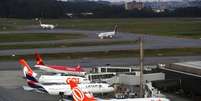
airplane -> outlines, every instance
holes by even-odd
[[[40,76],[31,69],[31,68],[24,59],[20,59],[20,64],[24,65],[23,68],[23,73],[25,78],[26,76],[26,72],[30,71],[37,80],[41,83],[58,83],[56,84],[62,83],[66,83],[66,79],[72,79],[76,81],[78,83],[90,83],[90,80],[84,77],[74,76],[68,76],[60,74],[52,75],[40,75]]]
[[[40,26],[41,27],[44,29],[54,29],[56,27],[52,24],[44,24],[40,21],[42,20],[39,20]]]
[[[69,84],[72,91],[72,93],[74,101],[170,101],[169,99],[165,98],[137,98],[121,99],[96,99],[92,94],[87,92],[83,92],[82,89],[80,89],[76,82],[73,80],[66,80],[66,83]]]
[[[36,77],[37,75],[37,74],[33,72],[30,68],[30,67],[26,62],[24,59],[20,59],[19,62],[22,66],[26,68],[26,70],[24,70],[26,81],[28,85],[29,86],[23,86],[24,90],[30,91],[34,91],[38,92],[47,93],[51,95],[58,95],[62,97],[65,95],[66,95],[70,96],[72,93],[71,88],[70,90],[70,85],[65,83],[60,83],[62,84],[56,83],[58,84],[46,83],[44,84],[39,82]],[[108,84],[104,83],[84,83],[82,84],[78,84],[78,88],[79,87],[84,91],[89,91],[93,93],[107,93],[115,91],[113,90],[115,89]],[[67,79],[70,80],[76,80],[74,79]]]
[[[106,38],[112,38],[115,34],[116,36],[117,30],[117,25],[115,25],[114,30],[110,32],[104,32],[98,33],[98,37],[101,39]]]
[[[77,83],[73,80],[69,80],[71,79],[65,81],[67,82],[65,83],[69,84],[72,91],[72,94],[74,101],[96,101],[95,97],[90,93],[86,91],[87,92],[83,92],[80,88],[79,89]]]
[[[39,55],[36,51],[35,55],[36,59],[36,65],[33,67],[35,67],[48,72],[59,73],[69,74],[83,76],[87,73],[85,72],[83,72],[85,71],[81,69],[80,65],[78,65],[75,67],[64,66],[52,65],[45,65],[40,55],[40,53]]]

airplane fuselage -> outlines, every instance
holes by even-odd
[[[109,84],[101,83],[91,83],[87,84],[78,84],[78,87],[84,92],[90,92],[95,94],[96,93],[106,93],[113,92],[114,90],[114,88],[109,86]],[[66,95],[72,95],[72,91],[71,90],[70,85],[66,84],[68,85],[64,84],[60,84],[56,85],[42,85],[43,88],[51,95],[59,95],[60,92],[63,92],[65,96]]]
[[[40,26],[44,29],[54,29],[56,27],[54,25],[48,24],[40,24]]]
[[[48,72],[59,73],[63,73],[67,74],[78,75],[82,76],[86,74],[86,72],[81,71],[76,69],[76,68],[67,67],[63,66],[55,66],[41,65],[36,65],[34,66],[40,68],[40,69]]]
[[[165,98],[129,98],[127,99],[106,99],[108,100],[102,99],[97,99],[97,101],[171,101],[169,99]]]
[[[98,37],[102,39],[105,38],[111,38],[115,35],[115,31],[111,31],[113,32],[105,32],[98,34]]]
[[[65,82],[66,84],[66,80],[73,79],[75,81],[77,81],[75,82],[79,84],[82,83],[90,83],[90,79],[89,81],[87,78],[76,76],[68,76],[54,75],[41,75],[38,81],[41,83],[59,83],[57,84],[62,83],[64,84]]]

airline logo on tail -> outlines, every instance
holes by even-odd
[[[34,72],[33,71],[24,59],[20,59],[19,62],[23,67],[24,76],[26,77],[27,74],[31,76],[37,77],[35,76],[38,75]]]
[[[44,92],[48,93],[47,92],[44,88],[38,81],[35,77],[37,74],[34,72],[32,70],[25,60],[24,59],[20,59],[19,62],[23,67],[24,74],[26,78],[27,82],[27,83],[30,87],[35,88],[40,91]]]
[[[66,83],[69,84],[71,88],[74,101],[96,101],[96,100],[93,95],[92,95],[89,93],[85,93],[78,88],[77,83],[73,80],[75,79],[68,79],[67,78]]]

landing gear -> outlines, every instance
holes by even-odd
[[[59,92],[59,101],[65,101],[64,96],[64,92]]]

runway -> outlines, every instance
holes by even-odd
[[[137,58],[133,58],[130,57],[126,58],[111,58],[106,59],[90,58],[78,59],[64,60],[60,59],[50,60],[45,60],[43,61],[47,64],[51,64],[55,65],[56,64],[60,65],[77,66],[75,65],[79,64],[83,67],[90,68],[98,66],[102,66],[110,64],[112,66],[125,66],[138,65],[139,63],[139,59]],[[144,64],[147,65],[151,64],[154,65],[161,63],[165,63],[166,64],[177,62],[192,61],[201,60],[201,56],[171,56],[167,57],[145,57],[144,60]],[[17,60],[15,61],[1,61],[0,64],[0,70],[21,70],[21,67]],[[28,63],[32,66],[34,66],[36,62],[35,60],[28,60]]]
[[[22,88],[22,85],[26,85],[25,81],[20,75],[22,67],[19,65],[18,60],[14,61],[0,61],[0,101],[58,101],[57,96],[50,96],[50,95],[33,92],[24,91]],[[201,47],[201,40],[195,39],[187,39],[171,37],[164,36],[148,35],[144,35],[133,33],[119,32],[115,38],[110,40],[137,40],[141,36],[143,36],[145,43],[145,49],[155,49],[172,48],[195,47]],[[40,44],[61,43],[65,43],[66,41],[75,42],[96,42],[101,40],[97,36],[97,32],[104,32],[102,31],[76,30],[70,29],[58,29],[50,30],[32,29],[27,30],[15,31],[0,32],[0,35],[5,34],[11,34],[15,35],[23,33],[48,33],[52,34],[67,33],[82,33],[88,36],[82,39],[60,40],[42,41],[22,42],[8,42],[4,42],[0,43],[0,45],[6,45],[29,44]],[[108,64],[112,65],[125,66],[135,65],[139,64],[139,60],[136,58],[127,57],[129,58],[102,59],[94,58],[88,58],[69,60],[62,60],[58,59],[52,60],[45,60],[45,63],[50,64],[69,65],[74,66],[78,64],[82,66],[87,68],[91,67],[107,65]],[[38,53],[60,53],[83,52],[91,52],[102,51],[121,50],[138,49],[138,45],[125,44],[127,45],[119,45],[97,46],[79,47],[57,48],[42,48],[38,49]],[[149,64],[168,63],[186,61],[200,60],[201,56],[180,56],[176,57],[145,57],[145,64]],[[0,50],[0,56],[9,56],[13,54],[19,55],[23,55],[34,54],[35,49],[9,49],[7,50]],[[175,101],[183,101],[185,100],[176,96],[169,96]],[[32,66],[35,64],[35,60],[28,60],[28,63]],[[190,101],[192,101],[188,99],[184,101]],[[111,41],[106,39],[105,41]]]
[[[141,36],[143,37],[144,41],[144,49],[155,49],[174,48],[190,48],[194,47],[199,48],[201,47],[201,40],[197,39],[187,39],[171,37],[162,36],[148,35],[144,35],[132,33],[127,33],[119,32],[115,38],[111,40],[136,40]],[[42,48],[38,49],[38,52],[43,53],[63,53],[82,52],[94,52],[107,51],[124,50],[137,49],[140,47],[136,44],[132,45],[130,44],[126,44],[124,45],[110,45],[104,46],[106,45],[94,46],[78,47],[58,48]],[[87,35],[87,38],[79,39],[68,40],[68,41],[75,42],[84,42],[88,41],[95,42],[99,40],[96,33],[101,32],[99,31],[77,30],[57,29],[56,29],[54,30],[34,30],[18,31],[0,32],[0,34],[13,34],[28,33],[26,34],[33,33],[59,33],[71,33],[73,32],[78,33],[82,33]],[[14,54],[19,55],[26,55],[33,54],[35,49],[13,49],[11,50],[7,49],[9,50],[0,50],[0,56],[5,56]],[[61,43],[65,43],[66,40],[54,40],[52,41],[25,42],[9,42],[1,43],[0,45],[4,45],[23,44],[40,44]]]

